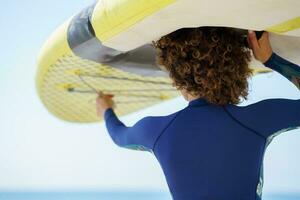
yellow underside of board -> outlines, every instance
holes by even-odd
[[[146,77],[122,71],[118,69],[80,58],[72,54],[62,56],[43,73],[38,86],[39,95],[45,105],[49,111],[59,118],[67,121],[76,122],[94,122],[102,120],[96,114],[95,100],[97,96],[96,92],[92,90],[89,86],[105,93],[114,94],[114,101],[116,102],[115,113],[120,116],[145,108],[163,101],[177,97],[180,93],[172,87],[170,78],[158,77]],[[264,68],[256,68],[255,73],[261,73],[270,71]]]
[[[108,66],[103,65],[71,55],[69,56],[64,56],[48,69],[46,74],[44,74],[43,81],[39,86],[40,96],[47,108],[54,114],[61,119],[74,122],[93,122],[101,120],[96,115],[95,101],[97,94],[87,85],[90,85],[98,90],[115,95],[114,100],[116,104],[115,112],[120,116],[145,108],[165,100],[173,98],[180,94],[172,87],[170,79],[159,77],[143,77],[138,75],[125,72]]]

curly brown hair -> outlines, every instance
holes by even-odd
[[[240,101],[240,97],[247,99],[248,91],[248,79],[251,75],[252,71],[248,66],[251,59],[250,49],[246,45],[244,41],[245,37],[243,33],[238,29],[223,27],[200,27],[196,28],[183,28],[162,37],[153,44],[157,51],[157,64],[163,66],[169,73],[170,78],[173,80],[173,84],[178,89],[185,89],[190,95],[201,97],[205,99],[210,103],[218,105],[233,104],[238,104]]]

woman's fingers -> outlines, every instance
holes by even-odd
[[[261,62],[264,63],[269,59],[272,54],[272,50],[271,45],[269,40],[269,36],[268,32],[264,32],[259,40],[257,40],[257,38],[254,32],[253,31],[249,31],[248,35],[248,39],[249,45],[253,52],[255,58]]]
[[[260,40],[258,41],[262,44],[259,46],[268,46],[269,44],[269,36],[268,32],[264,32]]]
[[[262,39],[263,38],[269,39],[269,36],[268,32],[265,31],[262,35]]]
[[[114,97],[114,95],[110,94],[104,94],[103,92],[99,92],[97,98],[97,100],[101,99],[102,97],[102,99],[109,98],[110,99]]]
[[[99,93],[96,99],[97,104],[98,104],[103,101],[114,101],[111,99],[115,96],[113,94],[109,94]]]
[[[249,43],[251,46],[253,51],[255,52],[259,50],[260,48],[258,41],[254,32],[253,31],[249,31],[248,34],[248,38],[249,40],[247,41],[251,41]]]
[[[112,98],[115,95],[109,94],[105,94],[101,92],[100,91],[96,99],[96,104],[97,114],[99,117],[103,116],[106,110],[106,109],[110,108],[114,108],[115,107],[114,102]]]

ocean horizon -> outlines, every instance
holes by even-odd
[[[9,191],[8,192],[2,191],[0,194],[0,200],[172,200],[171,196],[168,192],[146,191],[94,191],[92,192],[88,191],[84,192],[80,191],[81,192],[73,191],[62,191],[56,192],[50,191],[46,192],[22,191],[15,192]],[[300,200],[300,194],[291,194],[285,193],[287,194],[269,194],[263,195],[263,200]]]

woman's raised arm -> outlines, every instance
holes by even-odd
[[[289,61],[284,59],[272,51],[272,48],[269,39],[268,33],[264,32],[262,36],[258,41],[255,34],[255,33],[251,31],[249,31],[248,37],[248,41],[249,45],[253,52],[255,58],[264,64],[265,66],[270,68],[276,71],[285,77],[296,85],[299,90],[300,90],[300,66],[297,65]]]

